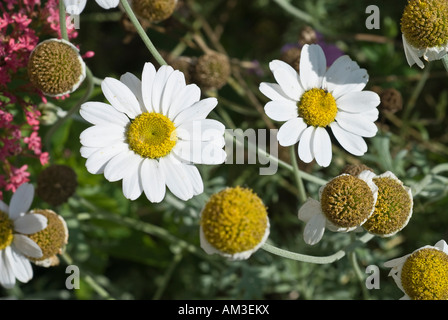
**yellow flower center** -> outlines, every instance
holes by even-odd
[[[379,235],[388,235],[393,234],[401,230],[407,222],[412,209],[412,201],[407,191],[399,181],[388,177],[381,178],[374,178],[373,180],[378,188],[378,196],[374,212],[370,218],[366,222],[363,226],[369,232]]]
[[[60,217],[54,212],[49,210],[34,209],[32,214],[39,214],[44,215],[47,219],[47,227],[39,232],[29,235],[28,235],[32,240],[38,244],[42,251],[43,255],[42,257],[37,259],[28,257],[30,259],[36,261],[40,261],[52,257],[57,254],[59,254],[66,243],[68,235],[66,228]]]
[[[56,96],[69,93],[79,84],[83,71],[83,66],[78,52],[68,44],[57,40],[49,40],[41,43],[35,48],[30,57],[28,65],[28,74],[31,82],[45,94]]]
[[[305,92],[300,99],[297,105],[298,107],[298,113],[300,117],[304,119],[305,123],[311,126],[318,127],[325,127],[332,123],[335,119],[338,110],[337,107],[336,102],[332,94],[322,89],[314,88]]]
[[[323,212],[329,220],[337,226],[347,228],[359,226],[367,219],[373,210],[374,198],[372,191],[366,182],[358,178],[351,175],[342,175],[333,179],[325,186],[321,196],[321,207]]]
[[[258,196],[249,189],[238,187],[233,188],[228,188],[212,196],[204,208],[201,215],[201,224],[204,235],[208,242],[219,251],[230,254],[241,253],[255,248],[262,240],[268,226],[267,210],[262,201]]]
[[[0,211],[0,251],[10,246],[13,240],[13,221],[9,218],[8,214],[7,214],[2,211]]]
[[[402,285],[404,290],[409,297],[414,300],[448,300],[448,255],[442,251],[434,248],[423,248],[413,253],[405,262],[402,269],[401,278]]]
[[[401,29],[407,40],[411,45],[417,48],[425,48],[438,47],[448,43],[448,1],[444,0],[410,0],[404,10],[401,21]]]
[[[165,156],[172,150],[176,143],[177,137],[174,124],[171,120],[162,114],[151,112],[145,112],[134,119],[127,130],[127,138],[130,149],[143,157],[154,159],[160,158]]]

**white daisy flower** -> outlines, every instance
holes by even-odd
[[[3,287],[8,288],[14,287],[16,279],[23,283],[25,283],[32,279],[33,275],[32,265],[27,257],[39,258],[42,257],[42,250],[37,244],[26,235],[41,231],[47,226],[47,217],[40,215],[36,215],[27,213],[33,200],[34,194],[34,187],[26,182],[20,186],[12,196],[9,206],[0,200],[0,283]]]
[[[218,254],[230,260],[243,260],[247,259],[265,243],[270,233],[270,224],[266,208],[259,196],[250,189],[237,186],[233,188],[227,188],[211,196],[201,213],[200,230],[200,245],[207,254]]]
[[[417,64],[420,68],[424,68],[424,64],[420,57],[427,61],[440,60],[448,53],[448,2],[445,0],[409,0],[404,10],[401,21],[401,27],[404,50],[407,61],[410,66]]]
[[[165,198],[166,187],[176,196],[185,201],[203,192],[203,182],[199,172],[194,164],[222,164],[226,159],[224,135],[225,127],[218,121],[206,118],[217,104],[217,99],[213,98],[200,99],[201,93],[199,87],[194,84],[186,85],[183,73],[168,66],[162,66],[157,72],[152,63],[146,63],[143,70],[141,82],[135,75],[128,73],[122,75],[120,79],[106,78],[101,85],[103,93],[110,104],[99,102],[88,102],[82,105],[80,111],[81,116],[93,125],[82,132],[80,136],[82,157],[87,158],[86,167],[91,174],[104,174],[105,178],[111,182],[121,180],[125,197],[132,200],[137,199],[143,191],[150,202],[160,202]]]
[[[319,201],[309,198],[298,211],[298,218],[306,223],[303,236],[306,243],[312,246],[321,240],[326,229],[335,232],[348,232],[356,230],[367,221],[374,211],[378,194],[378,190],[367,171],[364,171],[357,177],[347,174],[342,174],[334,178],[319,189]]]
[[[424,246],[416,250],[412,254],[408,254],[400,258],[390,260],[384,263],[384,267],[391,268],[389,274],[394,280],[400,290],[404,293],[403,300],[448,300],[448,245],[444,240],[440,240],[433,246]]]
[[[274,121],[286,121],[279,129],[277,140],[281,146],[291,146],[298,142],[298,155],[301,160],[308,163],[315,159],[319,165],[325,167],[330,164],[332,157],[332,149],[330,136],[327,130],[328,126],[343,148],[354,155],[361,156],[367,151],[367,144],[362,137],[373,137],[377,132],[377,127],[374,123],[378,117],[379,96],[375,92],[363,90],[368,80],[368,73],[346,55],[338,58],[327,71],[325,54],[319,45],[304,45],[301,52],[300,63],[300,75],[288,64],[279,60],[274,60],[269,64],[277,83],[261,83],[259,89],[267,97],[272,100],[265,105],[265,112]]]
[[[64,0],[65,8],[66,6],[66,11],[68,14],[77,15],[81,14],[85,7],[87,2],[87,0]],[[95,0],[98,5],[105,9],[109,9],[117,7],[119,3],[119,0]]]

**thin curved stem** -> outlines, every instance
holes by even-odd
[[[302,204],[303,203],[305,202],[307,198],[305,189],[304,184],[302,179],[302,175],[300,170],[298,167],[297,158],[294,145],[290,147],[291,160],[293,169],[293,171],[296,182],[299,194],[299,198]]]
[[[318,264],[330,264],[342,258],[352,251],[357,247],[371,240],[375,236],[371,234],[367,233],[358,239],[354,241],[350,244],[344,249],[340,250],[333,254],[328,256],[314,256],[301,254],[282,249],[279,248],[267,243],[263,244],[262,249],[266,251],[279,256],[297,261]]]
[[[137,32],[150,52],[160,65],[167,65],[167,63],[160,54],[157,50],[152,42],[147,35],[134,13],[127,0],[120,0],[124,10],[133,24],[137,31]]]
[[[299,19],[305,22],[312,24],[314,23],[314,21],[313,17],[297,8],[292,5],[287,1],[283,0],[272,0],[276,3],[287,12]]]
[[[61,0],[59,2],[59,20],[60,26],[61,38],[67,41],[69,41],[66,23],[66,14],[64,2]]]

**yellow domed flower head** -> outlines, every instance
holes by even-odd
[[[62,217],[51,210],[33,209],[30,214],[45,216],[48,222],[46,228],[38,232],[28,235],[29,238],[39,245],[43,254],[41,258],[28,258],[37,265],[45,267],[55,266],[59,264],[58,254],[62,254],[64,248],[68,241],[68,229],[65,221]]]
[[[403,229],[408,223],[412,215],[413,207],[413,198],[411,189],[403,184],[392,172],[388,171],[378,176],[372,178],[373,182],[378,186],[378,197],[373,214],[362,227],[370,233],[383,237],[390,237]]]
[[[448,244],[443,240],[441,240],[433,246],[425,246],[416,250],[411,254],[385,262],[384,266],[391,269],[389,274],[394,280],[401,291],[405,294],[401,299],[412,300],[448,300]]]
[[[49,39],[38,44],[32,52],[29,59],[28,66],[28,73],[30,81],[45,95],[54,97],[66,95],[76,90],[86,77],[86,69],[85,64],[77,48],[69,42],[62,39]]]
[[[169,18],[174,12],[176,8],[177,4],[177,0],[132,0],[130,3],[134,11],[137,16],[150,22],[154,22],[155,23],[163,21]]]
[[[415,62],[420,68],[424,68],[424,64],[419,58],[423,56],[424,60],[429,61],[441,59],[448,51],[448,2],[445,0],[409,0],[404,10],[401,20],[401,29],[403,42],[406,58],[411,67]]]
[[[320,241],[326,228],[334,232],[347,232],[355,230],[365,223],[372,214],[375,207],[378,189],[372,181],[368,172],[371,172],[367,170],[360,173],[357,177],[349,174],[342,174],[334,178],[321,188],[319,192],[320,201],[310,198],[306,201],[300,209],[298,214],[298,218],[306,223],[304,231],[304,240],[307,244],[314,245]]]
[[[201,247],[209,254],[219,254],[231,260],[240,260],[247,259],[257,250],[261,247],[269,236],[270,226],[267,210],[261,199],[251,189],[239,187],[227,188],[211,196],[201,213],[200,228],[200,237]]]

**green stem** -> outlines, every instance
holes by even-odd
[[[299,193],[299,198],[302,204],[305,202],[307,198],[305,188],[303,183],[302,176],[300,169],[299,170],[298,165],[296,153],[294,145],[290,147],[291,161],[293,169],[293,171],[297,186]]]
[[[160,65],[167,65],[167,63],[160,54],[155,47],[152,42],[147,35],[145,31],[141,25],[138,19],[135,15],[127,0],[120,0],[124,10],[133,24],[137,31],[137,32],[150,52]]]
[[[332,263],[341,259],[357,247],[369,241],[374,237],[372,234],[366,233],[357,240],[354,241],[350,244],[344,249],[340,250],[333,254],[328,256],[313,256],[296,253],[276,247],[265,242],[261,248],[268,252],[279,256],[297,261],[318,264],[328,264]]]
[[[83,103],[87,101],[90,97],[92,93],[94,87],[93,74],[87,66],[86,69],[86,77],[87,87],[86,91],[80,100],[68,111],[66,115],[58,120],[49,130],[46,134],[44,139],[47,150],[50,150],[50,145],[52,136],[61,125],[75,113],[77,112]]]
[[[181,252],[176,254],[175,253],[173,260],[167,270],[164,276],[161,284],[158,289],[154,295],[153,300],[159,300],[162,296],[174,271],[176,267],[182,259],[183,256]]]
[[[288,1],[284,0],[272,0],[276,3],[286,11],[297,18],[305,22],[312,24],[314,24],[314,20],[313,17],[290,4]]]
[[[64,2],[61,0],[59,2],[59,20],[60,26],[61,38],[67,41],[69,41],[66,24],[66,12]]]
[[[348,253],[349,259],[354,270],[356,277],[359,282],[364,299],[368,301],[369,297],[365,283],[364,273],[361,270],[358,263],[356,253],[355,251],[352,251]]]

